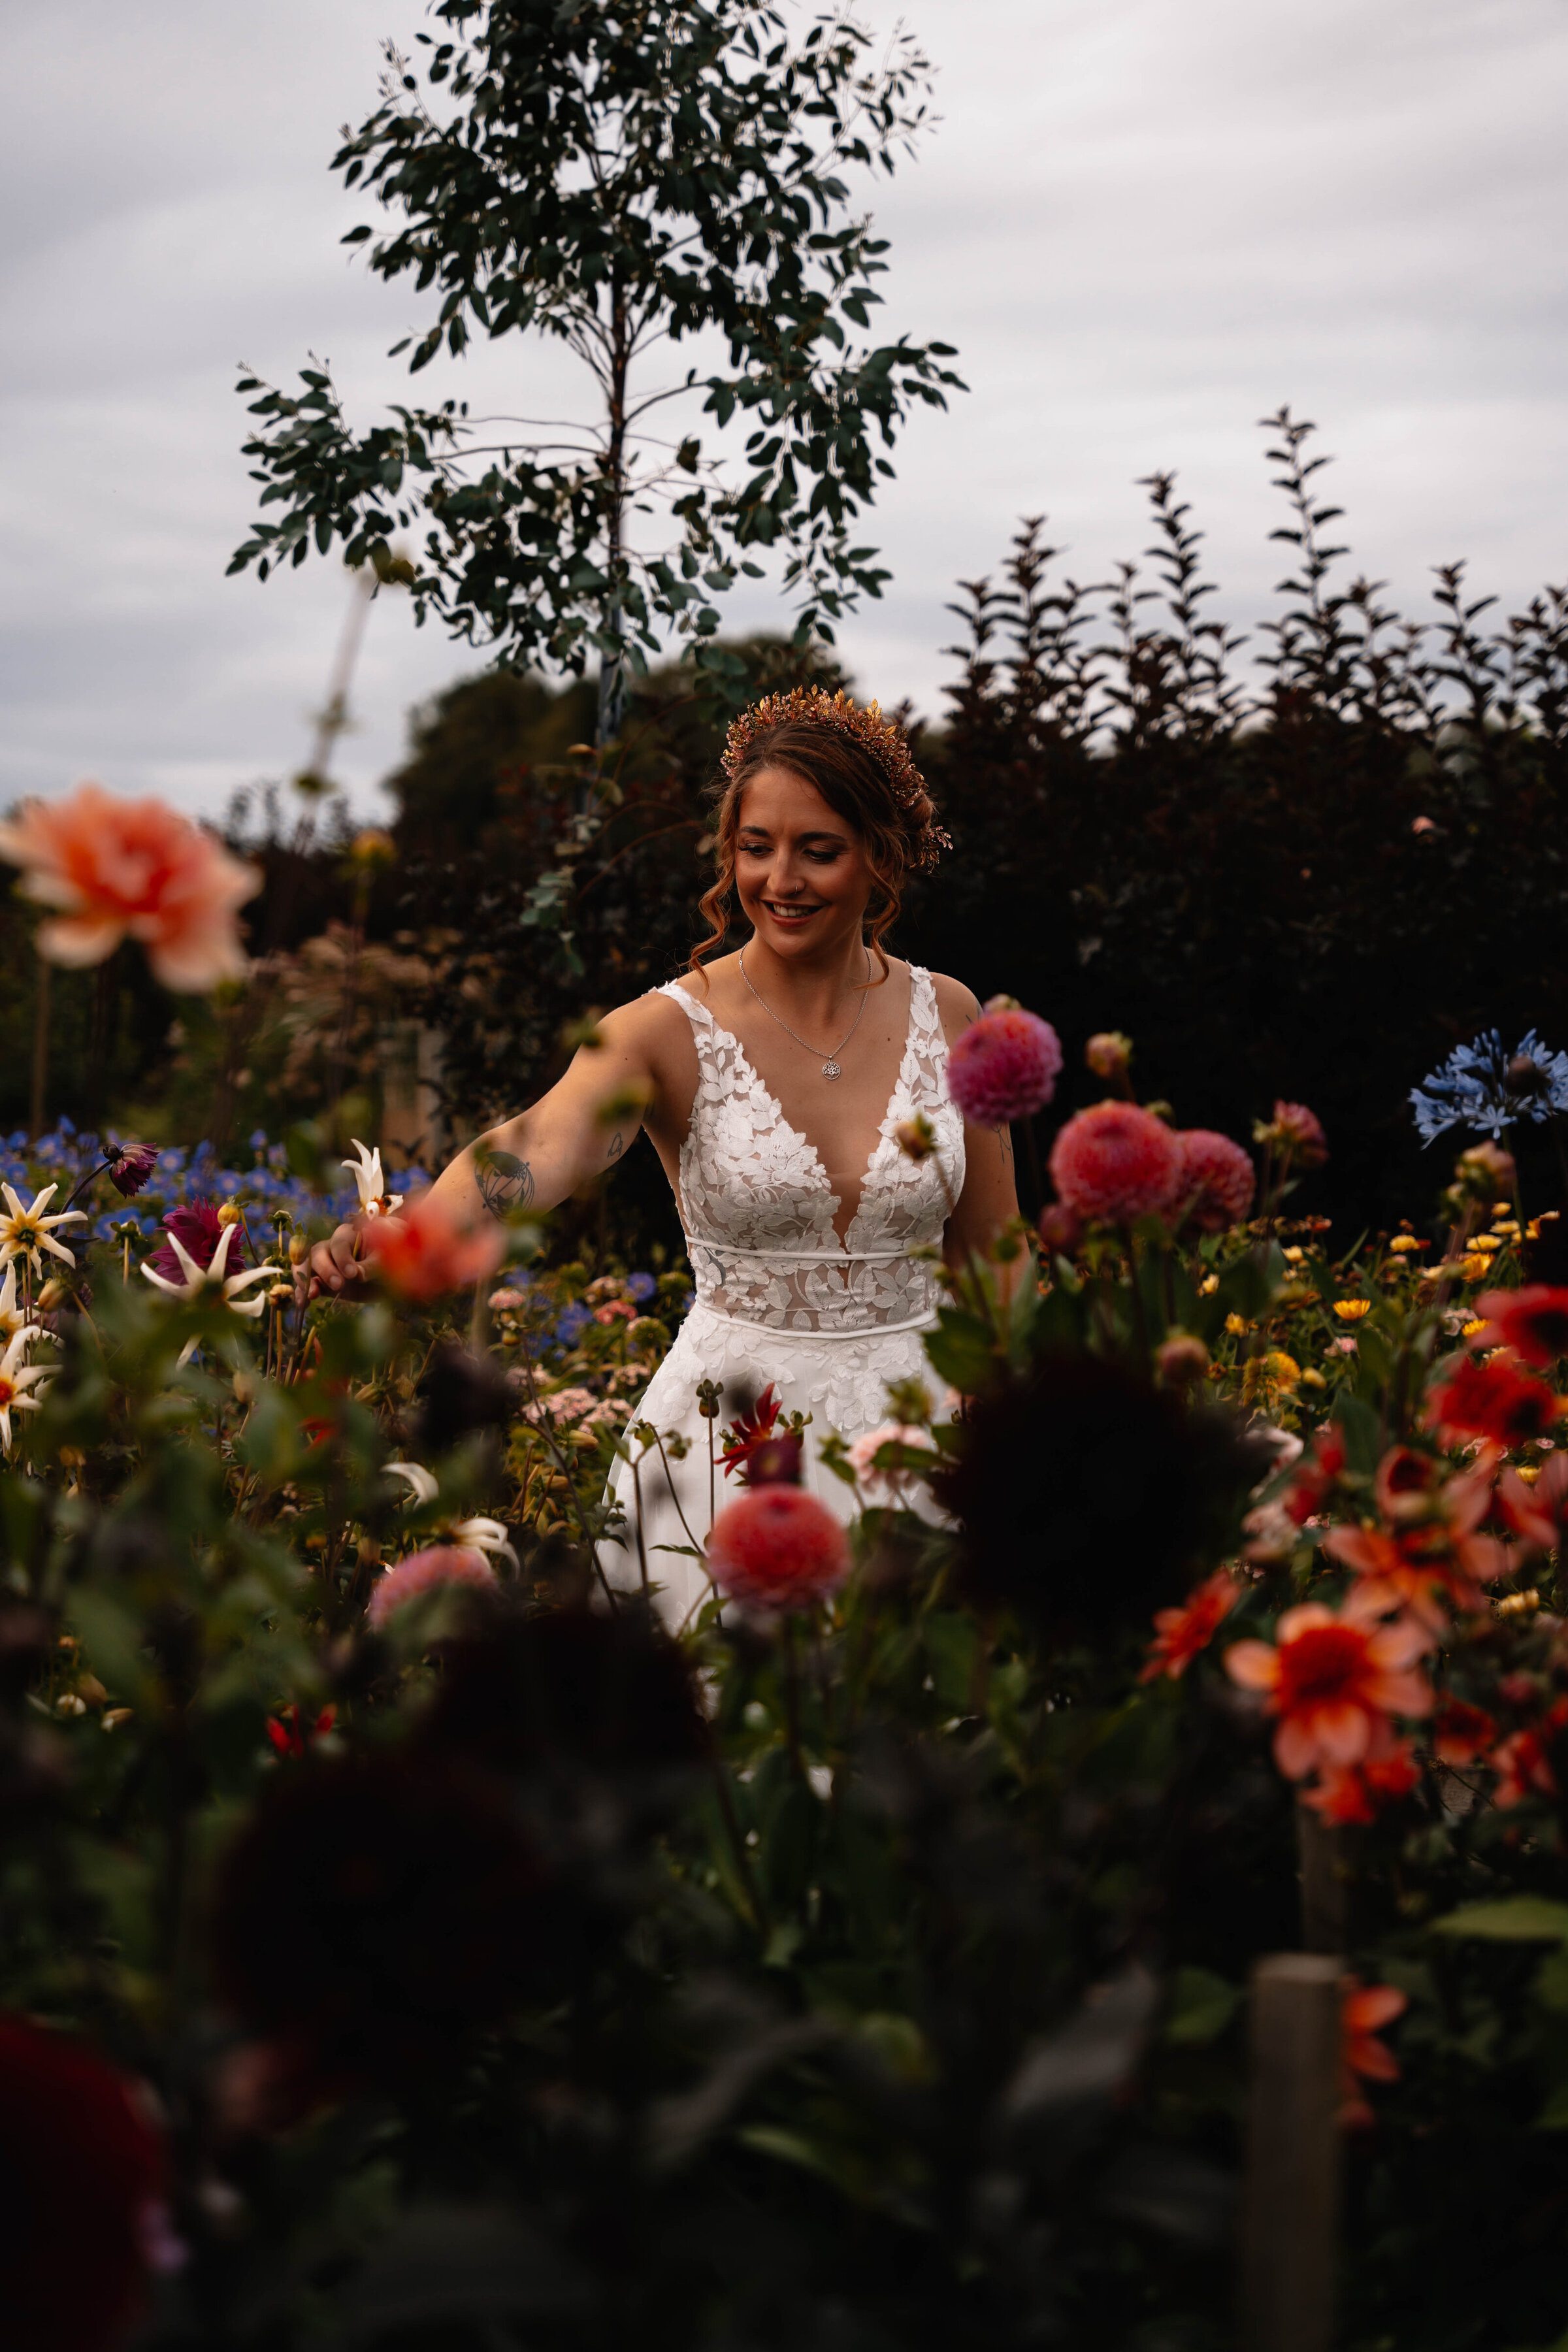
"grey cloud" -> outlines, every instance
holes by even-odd
[[[844,628],[844,652],[867,690],[937,703],[953,579],[995,566],[1020,511],[1047,509],[1079,577],[1099,577],[1149,538],[1136,477],[1176,467],[1236,622],[1255,621],[1282,568],[1256,419],[1286,399],[1320,422],[1357,562],[1417,607],[1436,561],[1470,554],[1479,584],[1516,604],[1561,570],[1568,436],[1559,393],[1568,30],[1557,0],[1328,0],[1308,13],[1210,0],[898,0],[941,67],[938,128],[917,162],[869,198],[893,248],[879,327],[956,341],[971,394],[910,424],[871,529],[896,574],[889,592]],[[302,759],[348,593],[338,568],[315,562],[263,588],[222,573],[252,514],[233,362],[286,377],[311,349],[330,354],[354,415],[366,420],[407,382],[384,351],[419,315],[412,294],[373,282],[338,240],[368,210],[325,173],[339,125],[373,102],[381,33],[406,39],[424,19],[414,0],[254,0],[242,11],[198,0],[70,0],[8,25],[0,210],[0,794],[61,789],[81,772],[214,808],[235,782],[289,772]],[[398,753],[407,706],[479,660],[384,601],[374,614],[341,767],[363,806]],[[479,352],[465,376],[477,404],[542,414],[572,395],[563,356],[511,345]],[[778,614],[769,595],[747,592],[733,617],[752,625]]]

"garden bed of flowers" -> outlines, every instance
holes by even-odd
[[[1561,2234],[1568,2206],[1568,1289],[1560,1202],[1521,1202],[1510,1136],[1559,1117],[1568,1056],[1483,1035],[1415,1091],[1422,1132],[1462,1145],[1435,1216],[1347,1239],[1310,1208],[1328,1140],[1309,1108],[1278,1101],[1246,1145],[1136,1100],[1128,1040],[1106,1032],[1082,1048],[1105,1092],[1050,1137],[1051,1204],[953,1267],[920,1379],[854,1444],[704,1381],[714,1509],[692,1532],[711,1595],[672,1632],[651,1585],[606,1579],[607,1472],[681,1442],[636,1415],[689,1296],[681,1269],[551,1261],[545,1224],[460,1226],[357,1142],[334,1192],[308,1151],[253,1139],[249,1166],[68,1130],[5,1145],[0,1256],[0,2310],[20,2351],[549,2347],[1032,2347],[1190,2352],[1233,2344],[1237,2251],[1257,2242],[1267,1968],[1306,1947],[1341,2017],[1338,2065],[1318,2070],[1319,2119],[1348,2154],[1337,2231],[1320,2200],[1306,2283],[1353,2352],[1548,2352],[1568,2326]],[[173,986],[234,971],[246,873],[173,812],[97,797],[25,818],[1,844],[52,906],[42,950],[90,962],[132,929]],[[952,1057],[950,1087],[972,1120],[1027,1122],[1048,1107],[1065,1057],[1048,1023],[998,1000]],[[370,1303],[308,1299],[301,1266],[345,1207],[357,1207]],[[808,1447],[845,1480],[847,1525],[799,1481]],[[1301,2235],[1275,2183],[1268,2243]]]
[[[10,1144],[0,1680],[0,2126],[11,2233],[0,2241],[18,2344],[93,2347],[669,2343],[1220,2346],[1229,2343],[1253,1968],[1306,1942],[1342,1956],[1347,2188],[1338,2263],[1345,2345],[1550,2347],[1565,2326],[1568,1637],[1558,1579],[1568,1505],[1568,1288],[1551,1280],[1558,1218],[1522,1212],[1504,1145],[1471,1141],[1432,1221],[1337,1249],[1308,1189],[1326,1141],[1308,1110],[1279,1103],[1248,1150],[1140,1106],[1123,1039],[1087,1048],[1110,1091],[1053,1139],[1054,1207],[950,1276],[929,1370],[855,1446],[778,1420],[769,1397],[711,1397],[718,1513],[700,1533],[714,1595],[676,1642],[640,1592],[610,1592],[597,1570],[606,1471],[663,1441],[629,1417],[686,1305],[684,1275],[549,1265],[544,1226],[460,1232],[357,1148],[340,1198],[312,1192],[258,1138],[249,1171],[70,1135]],[[1004,1005],[952,1083],[991,1117],[1042,1108],[1060,1061]],[[357,1200],[377,1281],[371,1305],[303,1304],[293,1275],[312,1234]],[[824,1445],[857,1496],[847,1529],[796,1484],[802,1447]]]

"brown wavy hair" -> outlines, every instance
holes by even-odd
[[[734,883],[740,805],[746,784],[766,767],[784,767],[815,788],[829,807],[854,830],[865,852],[874,877],[868,944],[882,968],[877,984],[887,979],[889,966],[881,940],[900,912],[902,889],[936,811],[923,790],[900,805],[883,764],[843,730],[794,719],[760,732],[747,749],[745,760],[718,790],[713,828],[716,871],[714,882],[700,901],[700,910],[710,927],[710,935],[692,950],[688,969],[701,977],[704,962],[726,940]]]

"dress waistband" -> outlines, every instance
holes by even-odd
[[[694,1247],[726,1255],[770,1262],[847,1265],[863,1263],[892,1263],[912,1255],[908,1246],[869,1251],[796,1251],[783,1249],[755,1249],[697,1235],[684,1234],[689,1256]]]
[[[919,1315],[892,1322],[865,1324],[852,1328],[817,1328],[800,1329],[736,1315],[714,1307],[700,1295],[693,1300],[691,1313],[703,1312],[712,1318],[755,1334],[764,1334],[781,1339],[816,1345],[825,1342],[861,1340],[901,1332],[936,1328],[937,1313],[934,1307]]]

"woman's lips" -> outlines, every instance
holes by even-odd
[[[797,924],[822,910],[817,904],[805,905],[763,900],[763,907],[775,919],[790,924]]]

